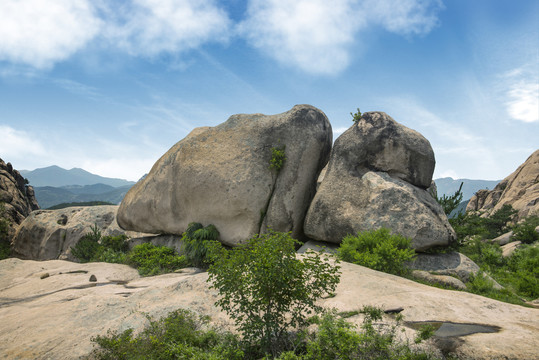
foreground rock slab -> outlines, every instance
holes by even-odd
[[[213,323],[228,329],[232,328],[231,320],[214,305],[218,293],[208,288],[207,273],[185,268],[184,273],[175,273],[141,279],[135,270],[123,265],[100,263],[80,264],[58,260],[41,262],[15,259],[0,260],[0,316],[2,323],[0,330],[0,352],[6,359],[74,359],[88,355],[92,349],[91,337],[106,334],[107,330],[141,329],[147,322],[144,313],[158,318],[178,308],[184,308],[210,316]],[[327,308],[336,308],[340,311],[355,311],[368,304],[388,309],[403,308],[402,314],[408,322],[431,321],[478,324],[501,328],[500,332],[430,340],[430,346],[439,346],[439,342],[448,343],[462,358],[485,359],[534,359],[539,343],[539,310],[512,305],[462,292],[438,289],[348,263],[343,263],[341,281],[333,298],[321,300],[321,305]],[[357,315],[348,319],[357,324],[361,323],[361,317]],[[93,274],[96,282],[89,282]]]
[[[303,234],[303,223],[306,211],[315,192],[317,176],[327,162],[332,142],[331,126],[323,111],[308,105],[297,105],[287,112],[275,115],[247,114],[233,115],[225,122],[215,127],[196,129],[173,147],[157,161],[145,179],[133,186],[123,200],[118,213],[118,223],[124,229],[152,233],[182,234],[190,222],[198,222],[204,225],[214,224],[220,232],[220,240],[225,244],[234,246],[256,234],[265,232],[270,228],[276,231],[291,232],[293,237],[300,238]],[[280,172],[270,168],[272,149],[284,150],[286,159]]]

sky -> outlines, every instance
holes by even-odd
[[[353,124],[350,112],[384,111],[400,123],[421,133],[431,142],[436,158],[435,178],[445,177],[496,180],[509,176],[539,145],[539,1],[535,0],[135,0],[0,0],[0,158],[22,171],[54,165],[68,169],[78,167],[99,175],[136,181],[151,169],[156,160],[197,126],[216,126],[235,113],[280,114],[298,104],[310,104],[324,111],[332,125],[335,139]]]

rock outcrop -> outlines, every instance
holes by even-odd
[[[118,206],[110,205],[103,206],[81,207],[72,207],[56,210],[38,210],[31,213],[22,223],[13,237],[12,248],[14,255],[23,259],[42,260],[62,259],[73,260],[70,248],[76,245],[82,236],[92,231],[92,227],[96,226],[101,231],[103,236],[125,234],[130,237],[138,237],[146,235],[134,232],[127,232],[119,227],[116,221]]]
[[[506,204],[511,205],[513,209],[518,210],[518,220],[534,214],[539,216],[539,150],[535,150],[528,158],[518,169],[503,180],[492,190],[479,190],[470,200],[465,211],[476,211],[487,216],[502,208]]]
[[[27,181],[21,175],[19,171],[15,170],[9,162],[7,164],[0,158],[0,203],[4,203],[5,215],[12,226],[13,230],[34,210],[40,209],[35,197],[34,190],[32,186],[27,185]]]
[[[8,359],[77,359],[88,355],[94,347],[90,339],[98,335],[105,335],[108,329],[119,332],[132,328],[139,331],[148,323],[145,313],[157,319],[178,308],[188,309],[210,317],[213,324],[228,329],[233,329],[233,322],[214,304],[218,297],[216,290],[209,288],[207,273],[187,269],[183,272],[143,278],[133,269],[125,265],[100,263],[80,264],[57,260],[41,262],[15,259],[0,260],[0,316],[2,323],[0,330],[0,353]],[[333,297],[320,300],[319,304],[325,308],[336,308],[339,312],[356,311],[366,305],[388,309],[403,308],[402,314],[406,322],[435,321],[486,325],[501,331],[463,336],[457,335],[436,337],[426,343],[429,349],[436,351],[436,347],[449,345],[461,359],[535,359],[539,345],[539,310],[510,304],[459,291],[442,290],[348,263],[341,263],[341,281]],[[416,331],[405,326],[405,334],[412,343]],[[357,325],[362,324],[362,314],[346,319]],[[384,316],[384,323],[392,324],[391,316]],[[92,274],[96,281],[90,282]]]
[[[141,232],[179,234],[185,231],[190,222],[199,222],[205,225],[214,224],[220,232],[220,240],[227,245],[236,245],[256,234],[265,232],[270,228],[276,231],[291,231],[293,237],[302,238],[305,213],[315,192],[317,176],[327,162],[332,142],[331,125],[323,112],[309,105],[298,105],[289,111],[278,115],[246,114],[233,115],[225,122],[213,128],[197,129],[175,145],[157,161],[146,178],[135,185],[123,199],[118,214],[118,223],[122,228]],[[286,159],[280,172],[270,168],[273,149],[285,150]]]
[[[434,155],[429,142],[421,134],[398,123],[385,113],[379,112],[370,112],[364,114],[361,120],[345,132],[335,141],[326,173],[308,211],[305,222],[305,232],[311,239],[339,243],[348,234],[384,227],[412,239],[412,246],[419,251],[436,246],[444,246],[453,241],[456,237],[441,207],[426,189],[430,187],[435,164]]]

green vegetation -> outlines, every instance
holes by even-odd
[[[539,224],[539,216],[533,215],[526,218],[523,222],[519,223],[513,227],[513,241],[520,241],[523,243],[530,244],[539,240],[539,233],[535,229]]]
[[[280,146],[282,147],[272,147],[271,150],[272,155],[271,156],[270,162],[270,166],[269,166],[271,170],[275,170],[278,174],[282,168],[283,167],[286,160],[285,151],[285,146]]]
[[[4,259],[9,257],[11,253],[10,244],[9,234],[10,224],[9,220],[5,216],[5,206],[3,202],[0,202],[0,260]]]
[[[411,240],[400,235],[392,235],[388,229],[382,228],[381,229],[359,233],[355,236],[349,235],[344,238],[338,250],[338,254],[339,258],[345,261],[368,267],[372,269],[398,275],[403,275],[409,271],[403,264],[410,260],[416,255],[410,244]]]
[[[243,353],[239,345],[239,341],[237,336],[227,332],[222,332],[208,326],[208,318],[198,316],[187,310],[179,309],[158,320],[153,320],[148,317],[149,323],[143,331],[134,336],[132,328],[120,333],[109,331],[106,336],[98,336],[92,339],[99,347],[93,351],[93,358],[108,360],[155,359],[195,359],[228,360],[243,359]]]
[[[145,243],[135,246],[133,249],[127,256],[127,263],[138,269],[140,275],[145,276],[152,276],[171,272],[186,267],[188,262],[184,256],[179,256],[174,249],[163,246],[156,246],[150,243]]]
[[[357,108],[357,112],[355,114],[351,112],[350,113],[350,114],[352,117],[354,123],[356,124],[360,121],[362,117],[362,113],[361,113],[359,108]]]
[[[89,206],[110,205],[118,205],[113,203],[102,201],[89,201],[87,202],[81,202],[63,203],[49,207],[47,210],[54,210],[66,208],[70,207],[85,206]]]
[[[228,251],[223,249],[214,257],[215,261],[209,268],[209,279],[212,283],[211,287],[216,288],[221,296],[216,303],[234,320],[243,336],[243,341],[251,347],[259,347],[262,354],[275,356],[290,345],[289,331],[306,325],[308,315],[321,309],[314,302],[325,294],[333,293],[339,280],[339,267],[331,264],[326,254],[313,253],[300,259],[296,257],[295,246],[297,242],[287,233],[272,232],[253,237],[244,245]]]
[[[219,237],[219,233],[216,227],[211,224],[205,227],[202,224],[193,222],[189,224],[187,229],[182,236],[182,241],[184,246],[183,251],[187,261],[192,266],[206,269],[211,263],[210,253],[212,248],[221,245],[217,241]]]
[[[436,197],[437,202],[441,205],[446,215],[449,216],[458,206],[461,202],[463,197],[462,189],[463,183],[462,181],[459,188],[453,195],[449,196],[444,195],[440,198]]]
[[[460,243],[462,244],[467,237],[475,235],[485,239],[492,239],[501,235],[510,230],[511,230],[511,223],[514,219],[517,212],[509,205],[505,205],[488,217],[482,217],[477,214],[465,213],[467,214],[458,214],[458,216],[452,219],[448,219],[456,233]]]
[[[187,266],[188,262],[185,256],[179,256],[174,249],[163,246],[157,246],[147,243],[135,246],[131,251],[128,251],[127,237],[125,235],[115,236],[102,236],[101,232],[96,224],[90,233],[85,234],[71,250],[72,255],[82,262],[102,262],[126,264],[137,268],[141,276],[151,276],[174,271]]]

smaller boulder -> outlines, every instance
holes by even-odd
[[[466,285],[460,280],[452,276],[446,275],[440,275],[432,274],[426,271],[420,270],[415,270],[411,272],[413,277],[431,284],[437,284],[459,290],[466,290]]]

